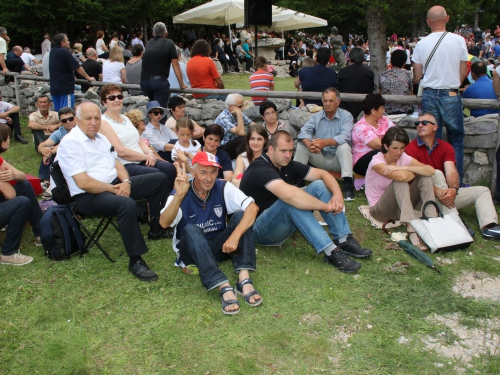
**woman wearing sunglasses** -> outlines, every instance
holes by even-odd
[[[409,142],[409,137],[403,128],[393,127],[386,132],[381,141],[381,152],[374,155],[369,164],[366,175],[366,195],[369,203],[371,216],[382,223],[389,219],[399,220],[406,224],[410,242],[422,250],[429,250],[426,246],[422,244],[410,221],[417,218],[413,210],[419,203],[423,204],[428,201],[435,201],[431,176],[436,172],[433,167],[421,163],[408,155],[404,151]],[[430,207],[427,217],[435,217],[436,213],[434,209]]]
[[[106,108],[101,121],[101,126],[99,132],[107,137],[117,153],[118,159],[126,168],[130,176],[161,172],[168,176],[168,191],[172,190],[176,174],[175,167],[170,163],[163,161],[157,160],[153,152],[141,138],[137,130],[129,119],[120,113],[123,108],[123,96],[122,89],[118,86],[114,84],[110,84],[103,87],[100,94],[101,102]]]

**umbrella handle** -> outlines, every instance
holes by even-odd
[[[390,234],[392,234],[392,232],[391,232],[387,229],[385,227],[388,223],[395,224],[395,220],[393,219],[389,219],[385,221],[382,226],[382,230],[387,233]]]
[[[432,266],[432,269],[439,273],[440,275],[441,273],[441,271],[437,268],[434,266]]]

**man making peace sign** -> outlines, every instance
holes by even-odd
[[[194,179],[188,180],[184,167],[176,162],[177,175],[174,185],[174,189],[161,213],[160,224],[163,228],[175,227],[175,233],[172,242],[174,250],[177,254],[177,264],[184,266],[192,272],[198,270],[202,284],[209,290],[218,288],[221,296],[223,313],[231,315],[239,312],[239,304],[227,277],[218,267],[217,263],[232,259],[235,272],[239,274],[236,284],[236,293],[242,295],[249,306],[259,306],[263,300],[259,293],[254,289],[252,281],[249,277],[249,271],[256,271],[256,256],[252,229],[258,210],[252,198],[247,196],[233,185],[217,178],[220,166],[216,157],[212,154],[199,151],[192,160],[192,173]],[[232,214],[231,219],[226,223],[226,216]]]

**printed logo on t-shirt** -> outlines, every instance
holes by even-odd
[[[217,216],[218,217],[220,218],[223,213],[223,209],[220,205],[219,207],[215,207],[214,210],[214,211]]]

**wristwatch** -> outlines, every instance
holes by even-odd
[[[451,187],[455,189],[456,189],[457,195],[459,194],[459,189],[461,188],[457,187],[453,186],[455,187]]]
[[[127,182],[131,185],[132,185],[132,183],[130,179],[126,179],[121,182],[124,182],[122,183]]]

